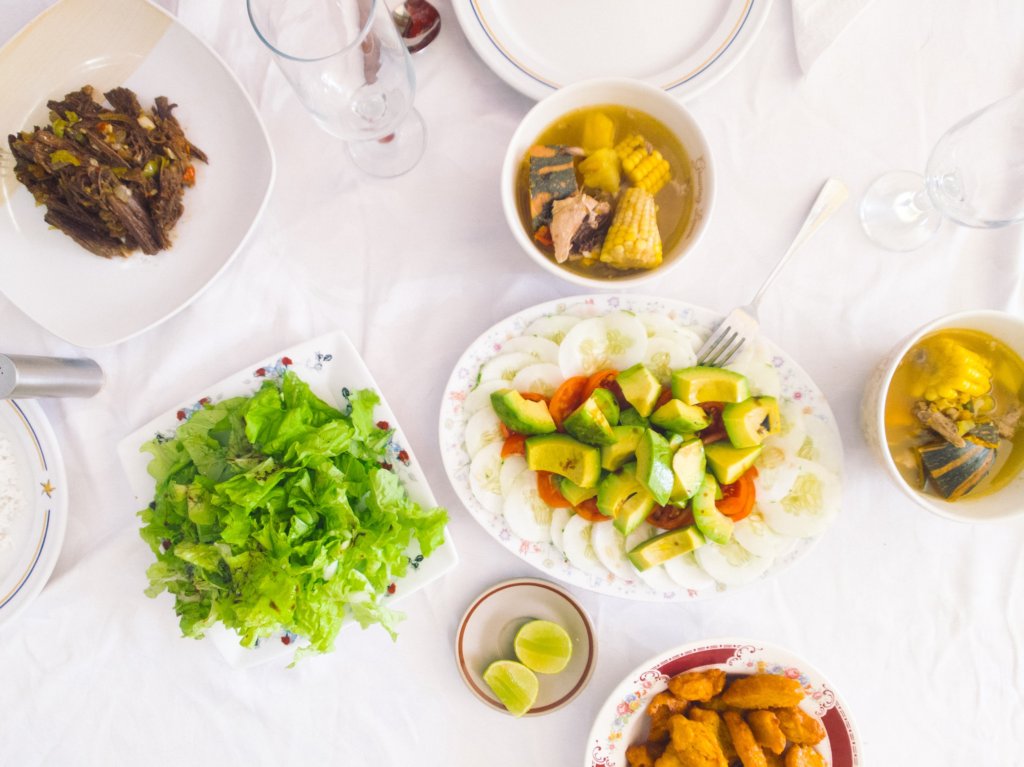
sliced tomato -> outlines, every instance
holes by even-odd
[[[583,402],[583,395],[589,379],[585,376],[576,376],[566,380],[556,390],[549,403],[549,411],[556,424],[560,429],[565,418],[575,410]]]
[[[691,510],[687,507],[682,507],[670,505],[664,506],[656,506],[646,520],[650,524],[661,529],[668,530],[676,529],[693,523],[693,515]]]
[[[609,385],[614,382],[619,372],[613,369],[604,369],[595,373],[589,377],[583,395],[583,400],[588,397],[598,388],[609,388]]]
[[[526,435],[513,432],[504,441],[501,452],[501,457],[504,459],[516,455],[525,455],[525,447]]]
[[[596,522],[609,521],[611,518],[603,514],[598,510],[597,504],[595,498],[590,498],[573,507],[576,514],[588,521],[593,523]]]
[[[540,497],[547,505],[553,508],[571,508],[572,504],[567,500],[562,495],[557,485],[558,479],[558,475],[543,471],[537,471],[537,486]]]
[[[531,401],[542,401],[546,402],[547,398],[543,395],[539,393],[531,392],[521,392],[520,395],[525,399]]]
[[[727,438],[727,433],[724,427],[722,419],[722,412],[724,408],[724,404],[720,402],[706,402],[699,405],[711,419],[711,424],[699,433],[701,439],[704,444],[708,444],[722,440]]]
[[[716,507],[723,514],[729,517],[734,521],[738,521],[749,515],[754,506],[756,498],[756,491],[754,480],[758,474],[755,466],[747,471],[736,482],[720,486],[723,495],[722,499],[716,501]]]

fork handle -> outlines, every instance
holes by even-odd
[[[842,206],[849,196],[848,190],[844,183],[831,177],[824,184],[795,238],[760,287],[750,304],[755,312],[764,294],[793,254]]]

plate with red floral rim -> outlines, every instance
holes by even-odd
[[[612,692],[599,711],[587,741],[583,767],[627,767],[626,750],[629,746],[643,741],[647,730],[645,710],[651,698],[666,689],[670,678],[683,672],[717,668],[736,676],[758,673],[779,674],[799,681],[805,693],[801,708],[821,720],[826,732],[826,738],[814,747],[824,756],[829,767],[860,767],[862,747],[848,708],[823,675],[803,659],[789,651],[760,641],[730,638],[695,642],[677,647],[655,656],[636,667]]]

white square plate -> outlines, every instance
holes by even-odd
[[[62,0],[27,25],[0,50],[0,206],[0,288],[16,306],[50,332],[78,346],[95,347],[117,344],[169,318],[197,297],[230,262],[244,242],[267,201],[274,179],[274,160],[269,140],[258,114],[241,85],[216,54],[166,12],[144,0]],[[36,206],[30,192],[14,178],[6,135],[48,123],[47,102],[88,84],[100,94],[120,84],[133,90],[147,109],[161,94],[180,106],[174,112],[190,140],[210,157],[209,165],[197,163],[197,184],[184,194],[185,213],[173,231],[174,246],[152,257],[137,253],[126,259],[104,259],[89,252],[43,221],[44,210]]]
[[[370,388],[382,398],[375,410],[375,419],[385,421],[395,430],[388,448],[388,459],[412,500],[424,507],[436,507],[437,502],[399,424],[367,367],[344,333],[338,331],[289,348],[274,356],[258,362],[199,392],[177,408],[162,414],[121,441],[118,447],[119,455],[140,510],[154,498],[155,482],[147,469],[151,455],[140,451],[141,446],[158,435],[173,437],[178,425],[206,402],[253,394],[267,379],[281,376],[287,368],[294,371],[320,398],[344,410],[348,391]],[[417,559],[419,550],[415,542],[408,552],[410,567],[405,577],[395,584],[393,602],[397,602],[422,588],[456,566],[459,559],[447,529],[444,544],[427,557]],[[291,653],[294,649],[293,638],[282,634],[251,649],[241,647],[235,633],[221,629],[207,632],[227,659],[235,666],[248,666]]]

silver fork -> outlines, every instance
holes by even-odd
[[[758,329],[757,309],[764,294],[793,254],[816,232],[819,227],[839,209],[848,197],[848,188],[838,179],[828,179],[820,191],[794,240],[762,284],[752,300],[747,305],[735,308],[728,314],[697,352],[697,365],[720,367],[727,364],[756,333]]]

